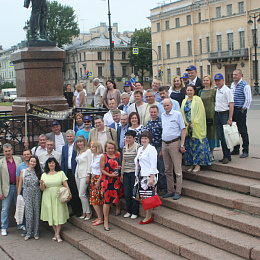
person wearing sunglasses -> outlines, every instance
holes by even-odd
[[[80,130],[76,133],[75,139],[76,141],[77,136],[83,135],[86,139],[88,142],[89,133],[91,129],[92,119],[90,116],[84,116],[83,120],[84,128]]]

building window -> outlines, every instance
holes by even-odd
[[[227,34],[228,42],[228,50],[233,50],[234,49],[233,34],[234,33],[229,33]]]
[[[170,59],[170,44],[167,44],[166,47],[166,51],[167,59]]]
[[[208,35],[206,38],[207,50],[207,52],[210,52],[210,38]]]
[[[219,52],[222,51],[222,35],[217,35],[217,49]]]
[[[102,70],[103,69],[102,66],[98,66],[98,77],[102,77],[103,76],[102,73],[103,75]]]
[[[216,7],[216,16],[217,18],[221,17],[221,7]]]
[[[200,66],[200,77],[202,80],[203,76],[203,66]]]
[[[227,13],[228,17],[230,15],[232,15],[232,4],[228,4],[227,7]]]
[[[102,52],[97,52],[98,56],[98,60],[102,60]]]
[[[126,52],[124,50],[122,53],[122,59],[125,60],[126,58]]]
[[[202,39],[199,39],[199,44],[200,54],[202,54]]]
[[[160,23],[157,23],[157,32],[160,32],[161,30],[161,28]]]
[[[210,65],[207,65],[207,74],[210,75],[211,73],[210,69]]]
[[[181,74],[181,70],[178,66],[178,68],[176,68],[176,75],[180,76]]]
[[[161,60],[161,46],[158,46],[158,59]]]
[[[187,40],[188,52],[188,56],[192,56],[192,43],[190,39],[188,42]]]
[[[198,15],[198,21],[200,24],[201,20],[201,12],[199,12]]]
[[[245,32],[244,31],[240,31],[239,33],[240,47],[241,48],[245,48]]]
[[[171,69],[167,69],[167,84],[171,84]]]
[[[176,46],[177,57],[181,57],[181,53],[180,42],[178,42],[177,41]]]
[[[175,26],[176,28],[180,27],[180,19],[179,18],[175,18]]]
[[[187,21],[187,25],[191,25],[191,15],[187,15],[186,17]]]
[[[124,66],[122,66],[122,75],[125,76],[127,75],[127,70],[126,72],[127,68],[124,64]]]
[[[165,30],[169,30],[169,20],[166,20],[165,23]]]
[[[68,79],[70,79],[70,68],[68,71]]]
[[[82,79],[82,68],[80,68],[80,76]]]
[[[240,2],[238,2],[238,11],[239,13],[243,13],[244,11],[244,1]]]

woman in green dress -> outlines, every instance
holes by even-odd
[[[55,158],[51,157],[46,161],[45,168],[45,172],[42,174],[40,182],[40,188],[43,192],[41,208],[41,215],[40,219],[44,221],[48,221],[48,224],[54,228],[55,235],[52,239],[53,241],[62,242],[60,235],[61,225],[67,222],[69,215],[67,203],[72,197],[69,187],[67,183],[67,178],[65,174],[61,169],[59,164]],[[62,186],[66,187],[69,191],[69,198],[65,203],[61,203],[58,198],[57,194]]]
[[[203,82],[204,88],[200,90],[198,95],[200,96],[203,102],[205,108],[206,114],[207,135],[207,137],[212,155],[215,147],[219,147],[220,146],[219,141],[217,138],[216,128],[215,121],[215,103],[216,89],[212,87],[212,80],[210,76],[211,75],[205,75],[203,78]]]

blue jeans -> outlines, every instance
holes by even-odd
[[[216,119],[215,123],[216,125],[217,135],[219,139],[221,142],[222,149],[223,153],[223,157],[226,158],[231,159],[231,156],[230,149],[227,148],[227,146],[226,141],[224,136],[223,125],[227,124],[227,122],[229,118],[229,113],[226,113],[220,114],[216,112]]]
[[[167,191],[167,182],[165,172],[165,168],[164,164],[163,157],[159,157],[159,154],[161,150],[161,147],[156,147],[157,153],[157,168],[159,172],[158,179],[158,189],[160,190]]]
[[[16,206],[17,194],[16,185],[10,185],[8,196],[3,200],[2,201],[1,221],[1,227],[2,229],[6,229],[8,228],[9,220],[9,212],[12,200],[13,198]]]
[[[133,199],[133,191],[135,180],[135,172],[130,172],[132,173],[124,173],[123,178],[124,197],[125,197],[127,208],[127,212],[131,214],[138,215],[139,215],[139,201]]]

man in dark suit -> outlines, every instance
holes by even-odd
[[[121,124],[121,110],[117,109],[115,109],[111,111],[114,122],[107,127],[109,127],[116,130],[116,132],[119,126],[120,128]]]
[[[188,73],[189,80],[186,82],[185,87],[181,89],[181,102],[184,98],[185,100],[186,93],[186,89],[188,85],[191,85],[196,87],[196,93],[194,94],[198,95],[199,90],[201,90],[203,88],[202,81],[197,75],[197,69],[194,65],[190,65],[186,70]]]
[[[74,146],[75,132],[72,130],[68,130],[66,133],[66,137],[68,144],[64,145],[62,148],[62,152],[61,167],[64,172],[68,178],[68,184],[72,194],[72,198],[69,203],[70,204],[72,208],[72,213],[71,211],[70,216],[76,215],[77,217],[81,216],[81,202],[78,195],[78,191],[75,180],[75,172],[77,163],[76,160],[76,151],[74,150]]]

